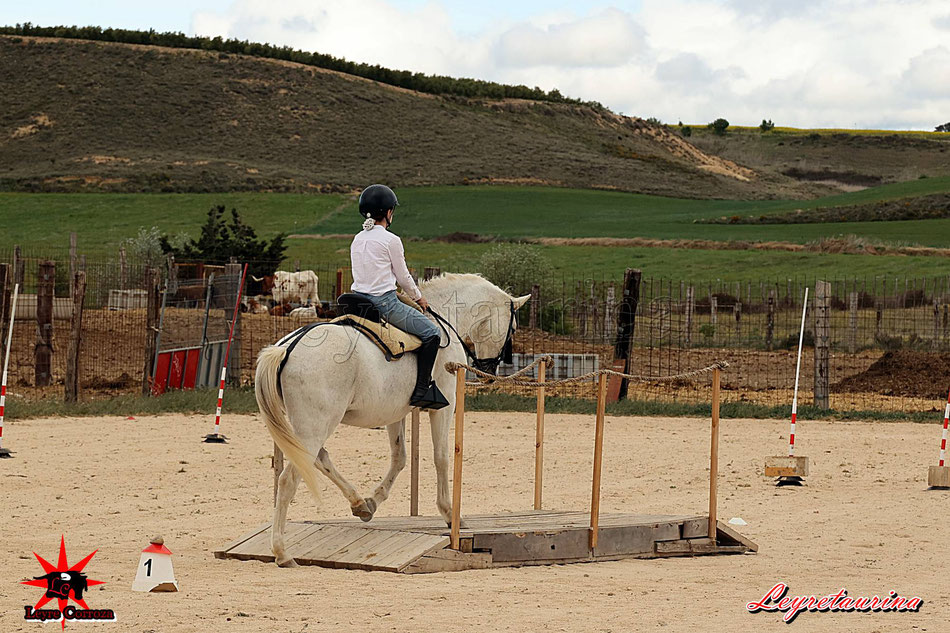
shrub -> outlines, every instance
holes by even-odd
[[[938,132],[950,132],[950,122],[949,122],[942,124],[935,127],[935,131]]]
[[[550,264],[537,247],[528,244],[518,243],[502,243],[496,245],[484,253],[479,260],[478,271],[485,277],[498,286],[514,294],[528,294],[531,284],[540,283],[550,269]]]
[[[775,127],[773,122],[770,119],[768,120],[763,119],[759,127],[761,131],[766,132],[771,131]]]
[[[717,118],[716,120],[708,124],[708,128],[712,129],[715,134],[720,135],[724,135],[726,131],[729,126],[729,122],[723,118]]]
[[[699,333],[703,336],[705,340],[709,341],[715,336],[716,326],[706,323],[708,324],[702,324],[699,328]]]
[[[681,133],[683,137],[690,137],[692,132],[691,127],[689,126],[683,126],[681,130]]]
[[[164,259],[164,254],[161,243],[162,235],[158,227],[154,226],[150,228],[140,227],[137,235],[124,241],[122,245],[133,259],[137,259],[142,262],[145,267],[157,267]]]

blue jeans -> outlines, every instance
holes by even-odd
[[[438,326],[420,312],[399,300],[395,290],[377,296],[361,293],[354,293],[371,302],[388,322],[400,329],[415,335],[424,341],[440,337]]]

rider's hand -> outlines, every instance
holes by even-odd
[[[424,310],[422,311],[427,311],[429,307],[428,301],[423,297],[418,298],[415,302]]]

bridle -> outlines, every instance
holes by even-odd
[[[478,358],[473,348],[464,341],[453,325],[429,307],[428,311],[436,320],[447,337],[447,342],[443,349],[450,344],[450,338],[446,327],[452,331],[464,349],[467,355],[473,362],[473,366],[481,371],[494,374],[499,363],[503,362],[508,364],[512,364],[512,340],[515,329],[514,325],[516,312],[513,301],[509,301],[510,314],[505,343],[499,353],[495,357]]]

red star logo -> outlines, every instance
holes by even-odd
[[[89,609],[84,599],[78,598],[73,587],[66,582],[66,578],[77,576],[98,551],[94,551],[77,563],[69,567],[67,560],[64,538],[62,536],[57,565],[53,565],[34,552],[33,553],[43,568],[46,575],[35,579],[21,582],[21,584],[40,587],[45,590],[44,596],[40,598],[33,608],[38,610],[55,597],[58,602],[58,607],[61,612],[66,608],[70,599],[84,609]],[[104,584],[104,581],[82,578],[86,587]],[[50,580],[50,574],[60,574],[62,578]],[[65,629],[65,617],[62,621],[62,628]],[[82,589],[78,594],[82,596]]]

